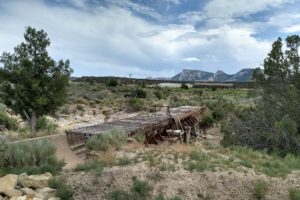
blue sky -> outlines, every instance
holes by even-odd
[[[46,31],[51,39],[50,55],[56,59],[70,59],[71,65],[74,70],[73,76],[81,76],[85,75],[102,76],[112,75],[119,76],[126,76],[130,73],[135,77],[171,77],[183,69],[196,69],[214,72],[218,70],[222,70],[228,73],[235,73],[243,68],[252,68],[259,67],[270,50],[272,42],[279,36],[284,38],[288,35],[295,34],[300,34],[300,0],[9,0],[0,0],[0,52],[12,52],[14,47],[23,40],[24,27],[29,25]]]

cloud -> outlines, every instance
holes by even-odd
[[[166,24],[147,20],[149,16],[153,18],[159,19],[163,16],[153,8],[126,0],[122,1],[115,0],[100,4],[97,0],[95,5],[91,1],[67,0],[67,6],[63,0],[56,0],[58,4],[37,0],[28,0],[26,1],[10,1],[0,4],[1,11],[0,18],[2,25],[0,32],[0,52],[7,51],[12,51],[14,46],[21,42],[25,26],[29,25],[47,31],[51,40],[50,55],[56,59],[70,59],[75,76],[86,75],[93,75],[97,76],[110,75],[126,76],[130,73],[134,73],[134,77],[161,76],[168,77],[172,76],[188,64],[188,68],[216,71],[221,69],[229,73],[235,72],[244,67],[257,67],[263,60],[271,46],[271,41],[258,39],[254,36],[257,32],[256,27],[240,25],[235,23],[216,23],[212,26],[201,26],[197,28],[193,23],[201,20],[210,23],[207,19],[211,19],[216,8],[225,9],[224,14],[226,20],[231,20],[236,16],[242,15],[242,11],[229,5],[229,10],[226,10],[227,1],[210,0],[204,9],[205,14],[189,20],[188,16],[199,13],[191,10],[190,15],[186,12],[186,17],[181,17],[183,23],[173,24]],[[250,5],[251,8],[240,8],[246,13],[251,13],[271,6],[271,1],[261,0],[267,3],[254,6]],[[223,14],[216,13],[216,19],[221,20]],[[275,0],[275,5],[281,5],[280,0]],[[139,14],[148,15],[144,18]],[[216,5],[217,1],[223,5]],[[288,27],[296,24],[290,23]],[[241,7],[245,4],[237,4]],[[240,0],[245,3],[249,1]]]
[[[282,13],[275,15],[271,16],[268,20],[267,24],[270,26],[273,26],[278,28],[281,32],[288,33],[295,33],[300,32],[300,14],[297,12],[293,12],[291,13]]]
[[[188,62],[198,62],[201,60],[199,58],[193,57],[185,57],[187,58],[183,58],[182,60]]]

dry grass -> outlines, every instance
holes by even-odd
[[[175,144],[169,147],[172,147],[170,148],[172,152],[177,154],[181,156],[185,156],[187,155],[192,151],[192,147],[189,145],[181,144],[177,143],[179,144]]]

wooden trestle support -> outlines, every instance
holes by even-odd
[[[111,130],[116,128],[124,131],[124,134],[128,134],[128,137],[132,137],[139,134],[144,134],[146,139],[145,140],[145,144],[159,144],[165,141],[169,141],[171,144],[178,141],[188,143],[190,138],[196,138],[200,130],[199,124],[206,109],[205,107],[182,106],[175,108],[168,108],[167,112],[163,111],[148,115],[142,115],[102,124],[95,125],[72,130],[66,132],[67,136],[68,143],[72,146],[83,143],[89,138],[94,135],[101,134],[105,134]]]

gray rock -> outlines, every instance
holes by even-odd
[[[34,188],[35,189],[47,187],[49,182],[52,178],[52,174],[51,173],[47,173],[39,175],[33,175],[29,176],[25,173],[24,173],[20,175],[19,176],[19,183],[22,187],[26,188],[26,187],[30,188]]]
[[[8,196],[9,197],[17,197],[22,196],[22,192],[18,190],[11,188],[7,189],[5,192],[4,190],[4,194]]]
[[[36,190],[36,197],[44,200],[47,200],[52,197],[56,197],[56,190],[48,187],[43,188],[38,190]]]

